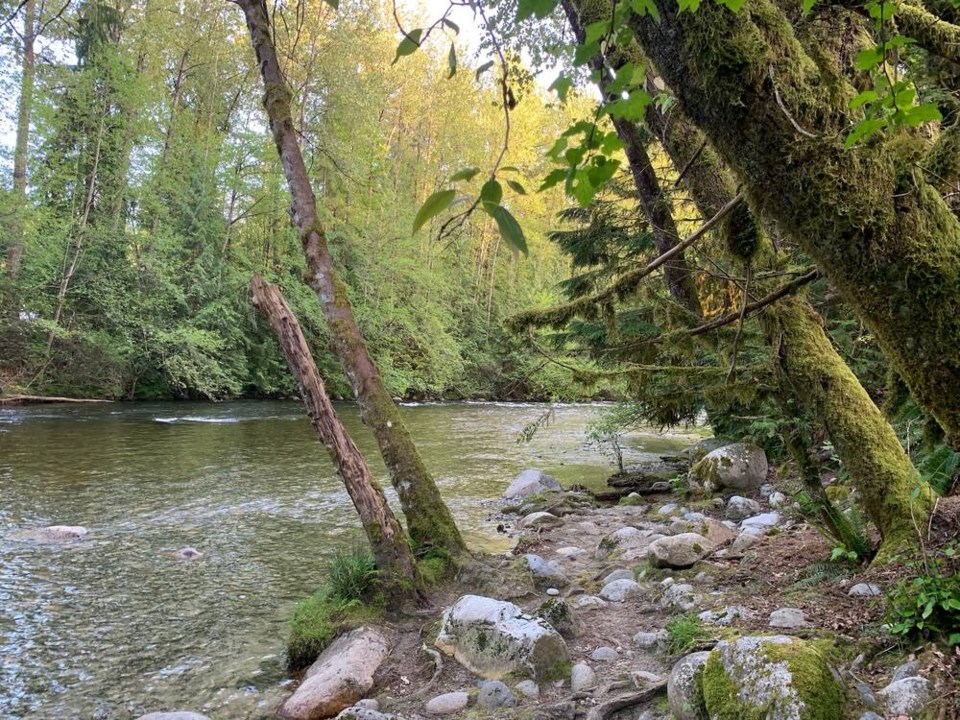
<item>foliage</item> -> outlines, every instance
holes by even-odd
[[[907,567],[912,571],[911,576],[900,580],[891,590],[889,596],[890,607],[888,620],[893,634],[913,638],[945,640],[949,645],[960,645],[960,574],[957,570],[958,545],[954,542],[947,545],[935,555],[908,562]]]
[[[328,566],[326,586],[330,598],[345,601],[354,600],[364,602],[372,600],[379,590],[379,580],[375,560],[368,547],[358,546],[348,551],[338,550]]]
[[[669,654],[673,656],[684,655],[693,649],[699,641],[707,639],[709,635],[702,623],[695,615],[678,615],[666,624],[667,638],[666,643]]]

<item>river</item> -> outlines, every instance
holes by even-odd
[[[317,587],[332,552],[363,541],[352,505],[297,403],[240,401],[220,404],[168,403],[39,406],[0,409],[0,718],[86,718],[126,720],[152,710],[190,709],[207,712],[214,720],[262,717],[281,692],[284,628],[293,604]],[[413,436],[472,547],[489,551],[505,551],[511,541],[496,532],[491,503],[521,469],[537,466],[567,484],[576,482],[600,488],[612,470],[609,459],[587,444],[583,427],[597,409],[594,405],[556,406],[552,422],[525,445],[516,443],[517,432],[548,409],[536,404],[453,403],[404,407],[403,411]],[[631,433],[626,442],[626,461],[638,462],[680,449],[698,438],[694,434]],[[13,532],[52,524],[83,525],[92,531],[86,540],[66,544],[37,544],[11,540]],[[352,405],[339,405],[341,415],[367,458],[377,459],[375,446]],[[199,561],[177,561],[176,549],[191,545],[206,554]],[[385,479],[384,467],[377,460],[373,471]]]

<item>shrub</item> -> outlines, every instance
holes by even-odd
[[[685,654],[693,648],[699,641],[707,638],[708,634],[701,622],[695,615],[682,615],[673,619],[666,625],[667,635],[667,650],[672,655],[680,655]]]

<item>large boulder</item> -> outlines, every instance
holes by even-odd
[[[685,456],[693,463],[698,462],[709,453],[717,449],[727,446],[732,443],[713,437],[701,439],[693,445],[685,449],[682,453]]]
[[[472,672],[488,679],[500,679],[511,673],[529,673],[538,679],[551,678],[555,673],[558,666],[567,662],[569,657],[567,646],[560,634],[543,619],[525,614],[522,609],[512,603],[474,595],[466,595],[457,600],[444,614],[441,628],[435,644],[440,650],[454,657]]]
[[[714,549],[714,545],[707,538],[695,533],[683,533],[678,535],[663,537],[651,543],[648,549],[648,556],[652,566],[660,568],[688,568],[707,555]]]
[[[504,492],[503,497],[507,499],[522,498],[532,494],[540,492],[561,491],[562,489],[558,481],[539,470],[533,469],[526,469],[515,478]]]
[[[373,685],[373,675],[390,651],[391,639],[384,630],[374,627],[362,627],[343,635],[333,642],[308,669],[304,680],[294,693],[283,705],[280,711],[280,717],[292,720],[319,720],[333,717],[363,698]]]
[[[841,720],[844,702],[844,691],[834,678],[824,653],[817,644],[797,638],[780,636],[746,636],[733,641],[720,641],[708,656],[701,679],[704,706],[710,719],[743,718],[763,718],[767,720]]]
[[[736,443],[713,450],[691,468],[690,473],[691,479],[713,489],[726,488],[741,490],[757,490],[766,480],[769,465],[764,451],[755,445],[744,443]]]
[[[701,676],[710,652],[696,652],[683,657],[675,663],[668,678],[667,691],[670,708],[676,720],[705,720],[706,716],[701,685]]]

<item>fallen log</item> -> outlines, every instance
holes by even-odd
[[[8,405],[31,404],[68,403],[109,403],[115,401],[106,399],[78,398],[17,394],[15,395],[0,395],[0,405],[4,404]]]

